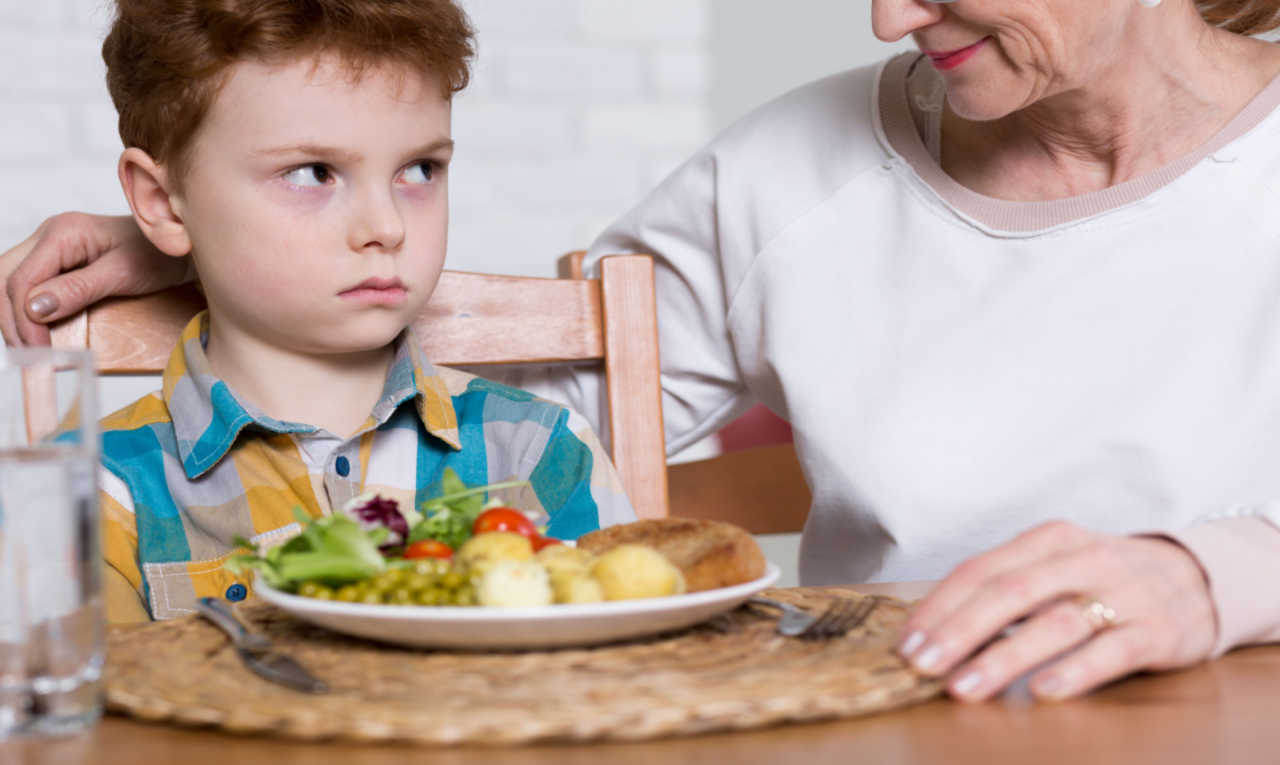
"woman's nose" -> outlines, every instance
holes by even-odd
[[[872,25],[876,37],[885,42],[894,42],[940,20],[945,12],[943,4],[952,0],[872,0]]]
[[[381,251],[395,251],[403,244],[405,233],[404,219],[393,195],[389,191],[371,192],[362,196],[352,213],[352,220],[349,227],[350,246],[358,251],[374,250]]]

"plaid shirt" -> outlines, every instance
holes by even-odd
[[[100,482],[103,551],[106,558],[108,614],[138,613],[125,580],[155,620],[191,612],[196,597],[211,596],[240,600],[251,592],[251,584],[223,568],[239,535],[267,545],[280,543],[301,531],[291,511],[298,506],[314,518],[329,513],[360,493],[375,492],[412,508],[438,493],[442,471],[451,466],[468,486],[513,479],[528,479],[529,487],[504,496],[505,501],[543,514],[549,536],[572,538],[601,526],[635,519],[612,464],[583,418],[563,407],[516,389],[454,370],[430,366],[409,329],[398,338],[384,388],[367,421],[346,440],[310,425],[272,419],[241,400],[210,371],[204,348],[208,320],[203,313],[188,324],[165,369],[162,389],[103,419]]]

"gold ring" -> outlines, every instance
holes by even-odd
[[[1117,621],[1116,611],[1098,599],[1087,595],[1079,595],[1074,601],[1082,608],[1081,613],[1088,625],[1091,632],[1096,633],[1114,626]]]

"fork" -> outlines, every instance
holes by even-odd
[[[866,621],[879,602],[878,597],[874,596],[854,600],[838,598],[831,602],[824,611],[816,615],[787,603],[763,597],[753,597],[747,602],[779,609],[782,613],[777,629],[778,633],[787,636],[794,636],[809,640],[816,640],[842,636]]]
[[[226,632],[232,638],[232,644],[247,668],[267,680],[293,689],[311,693],[324,693],[328,691],[327,684],[316,677],[294,659],[276,651],[269,640],[263,634],[248,631],[225,600],[203,596],[196,601],[196,609],[199,614]]]

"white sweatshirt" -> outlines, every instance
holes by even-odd
[[[807,584],[941,578],[959,562],[1043,521],[1061,518],[1110,533],[1164,532],[1184,543],[1206,568],[1219,613],[1219,651],[1246,642],[1280,639],[1280,112],[1280,81],[1274,82],[1200,150],[1157,172],[1103,191],[1058,201],[1021,203],[990,199],[964,188],[944,174],[928,148],[937,144],[929,114],[941,92],[911,71],[917,54],[904,54],[878,67],[853,70],[804,86],[749,115],[685,164],[594,244],[588,263],[607,253],[637,251],[655,254],[666,432],[671,452],[715,431],[757,399],[789,420],[814,498],[801,549],[801,580]],[[556,392],[581,411],[599,411],[596,381],[579,373]]]

